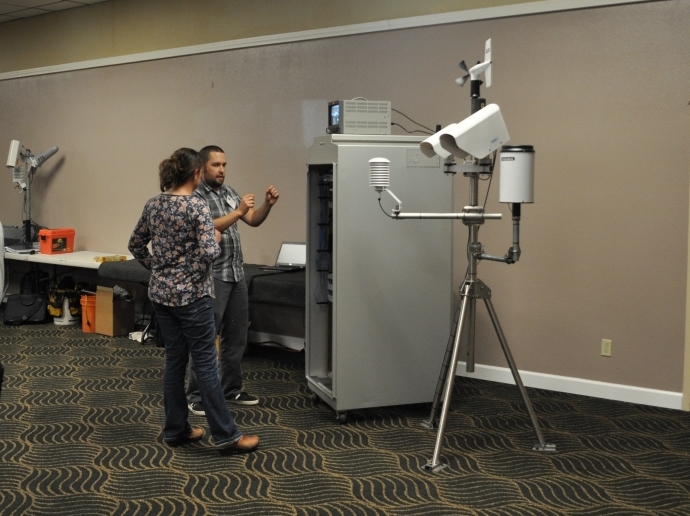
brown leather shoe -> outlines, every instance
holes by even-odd
[[[217,447],[221,453],[246,453],[254,451],[259,446],[259,437],[255,435],[244,435],[237,441],[229,444],[224,444]]]
[[[193,427],[187,435],[177,439],[168,441],[165,441],[167,445],[172,446],[178,446],[197,441],[201,440],[205,434],[205,431],[200,427]]]

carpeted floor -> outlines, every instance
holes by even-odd
[[[4,515],[109,514],[260,515],[578,515],[690,515],[690,414],[682,412],[529,389],[547,441],[558,445],[558,453],[549,455],[530,451],[536,439],[515,387],[458,378],[442,459],[450,466],[435,475],[421,470],[433,453],[435,434],[419,425],[428,415],[428,404],[351,412],[348,425],[337,424],[334,412],[324,404],[313,406],[304,376],[304,355],[273,348],[252,348],[245,360],[246,390],[262,398],[259,407],[232,408],[244,432],[261,435],[260,450],[250,455],[220,456],[205,438],[202,442],[171,450],[161,442],[163,349],[120,338],[114,339],[49,324],[0,328],[0,360],[6,368],[0,401],[0,513]],[[205,419],[190,415],[191,421],[206,427]]]

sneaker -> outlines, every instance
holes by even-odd
[[[231,453],[248,453],[253,451],[259,446],[259,437],[254,435],[243,435],[238,441],[228,444],[224,444],[216,447],[222,454]]]
[[[176,439],[170,440],[165,440],[165,443],[169,446],[173,447],[183,445],[189,443],[198,441],[202,439],[205,433],[203,428],[197,427],[193,427],[189,433],[185,436]]]
[[[249,394],[245,392],[240,392],[229,399],[228,401],[241,405],[249,406],[254,405],[258,405],[259,401],[258,397]]]
[[[205,411],[201,402],[195,402],[188,404],[189,411],[193,414],[199,416],[205,416]]]

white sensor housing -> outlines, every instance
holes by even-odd
[[[9,168],[13,168],[16,166],[19,152],[21,145],[20,141],[16,140],[12,140],[10,145],[8,157],[6,166]]]
[[[480,159],[485,157],[508,141],[509,135],[498,105],[490,104],[457,124],[449,126],[446,130],[441,130],[440,145],[447,151],[459,158],[463,158],[468,154]]]
[[[534,203],[534,170],[535,154],[533,146],[529,145],[523,145],[521,146],[503,146],[500,153],[500,185],[499,202],[504,203]]]
[[[458,123],[450,125],[423,141],[420,145],[420,150],[428,157],[432,157],[436,153],[444,159],[451,155],[460,158],[464,158],[468,155],[481,159],[500,147],[509,140],[509,135],[498,105],[490,104]]]
[[[428,157],[431,158],[436,155],[440,156],[444,160],[452,155],[451,153],[442,147],[440,141],[440,137],[443,131],[449,130],[457,124],[451,124],[442,131],[437,132],[425,140],[420,145],[420,149],[423,154]]]
[[[373,158],[369,160],[370,170],[370,179],[369,186],[374,188],[379,193],[387,189],[390,184],[390,162],[387,158]]]

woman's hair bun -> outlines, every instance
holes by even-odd
[[[203,167],[203,161],[199,153],[192,149],[188,148],[181,148],[174,152],[171,157],[163,160],[159,166],[159,178],[161,191],[166,191],[184,184],[191,178],[196,170]]]

